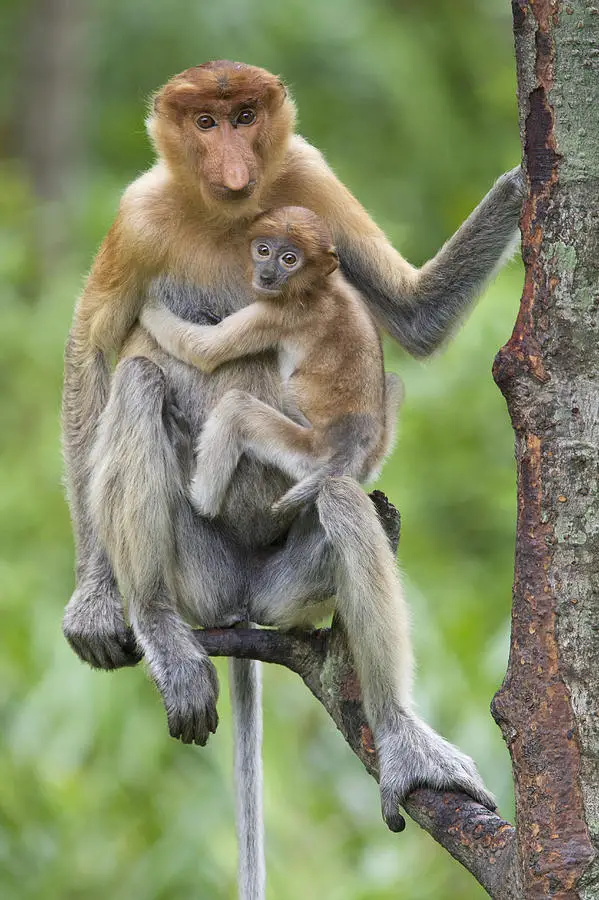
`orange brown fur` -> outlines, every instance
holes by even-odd
[[[188,324],[161,306],[145,308],[141,322],[166,352],[208,373],[226,363],[273,348],[279,351],[282,369],[292,367],[293,371],[282,375],[286,400],[309,421],[306,428],[265,407],[260,407],[255,440],[263,444],[278,441],[289,451],[300,451],[325,460],[342,450],[351,474],[362,481],[378,467],[388,447],[393,421],[386,421],[385,386],[382,349],[378,330],[360,297],[337,270],[339,265],[328,227],[321,218],[303,207],[285,207],[260,215],[249,228],[248,240],[284,239],[286,246],[302,251],[303,261],[274,298],[259,295],[255,302],[211,327]],[[341,446],[334,429],[345,421],[343,442],[359,444],[362,455],[354,470],[352,446]],[[361,416],[357,430],[349,420]]]
[[[261,210],[288,205],[307,206],[326,220],[333,236],[351,234],[356,245],[367,246],[382,279],[410,289],[416,272],[391,246],[365,211],[333,174],[317,151],[293,133],[295,106],[277,78],[255,67],[217,62],[190,69],[171,79],[155,98],[147,127],[160,158],[156,165],[130,185],[123,196],[117,219],[100,249],[75,313],[74,333],[81,353],[119,351],[139,312],[150,280],[161,273],[201,286],[217,283],[236,283],[243,277],[242,258],[249,223]],[[241,134],[220,138],[213,144],[193,126],[193,115],[201,109],[229,112],[253,97],[258,103],[258,123]],[[248,180],[257,182],[250,195],[228,200],[217,192],[228,162],[236,154],[248,171]],[[220,88],[226,76],[230,94]]]
[[[326,448],[326,431],[331,422],[345,415],[364,413],[372,416],[374,432],[378,429],[382,441],[384,426],[384,375],[381,342],[375,325],[360,298],[337,270],[337,260],[330,232],[323,220],[308,209],[297,207],[283,207],[260,217],[250,229],[249,238],[287,235],[291,243],[304,252],[304,263],[300,271],[289,278],[280,297],[271,300],[260,298],[258,302],[265,312],[260,327],[267,328],[275,345],[288,342],[296,346],[298,356],[295,370],[291,378],[298,406],[314,428],[314,451],[323,453]]]

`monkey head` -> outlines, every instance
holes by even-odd
[[[284,207],[259,215],[253,222],[249,232],[253,288],[259,293],[265,295],[286,297],[304,294],[320,286],[326,277],[336,270],[339,263],[330,232],[324,221],[311,211],[302,207]]]
[[[175,76],[154,96],[152,110],[147,122],[148,131],[158,153],[165,161],[174,177],[196,195],[198,189],[204,202],[213,212],[238,217],[252,198],[257,199],[262,189],[279,170],[295,123],[295,108],[282,83],[276,76],[258,67],[221,60],[191,68]]]

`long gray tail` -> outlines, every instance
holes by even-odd
[[[230,658],[229,663],[229,684],[233,718],[234,754],[234,769],[236,800],[236,820],[238,844],[238,870],[239,900],[264,900],[265,892],[264,836],[262,802],[262,691],[260,662]]]

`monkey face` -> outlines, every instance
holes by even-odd
[[[321,284],[338,266],[338,258],[332,243],[330,231],[322,219],[306,208],[289,206],[271,210],[256,217],[249,231],[252,268],[252,285],[258,293],[276,296],[284,292],[286,296],[305,294]]]
[[[276,168],[285,152],[294,121],[294,107],[279,79],[262,69],[238,63],[217,61],[190,69],[171,79],[155,97],[153,113],[148,122],[148,128],[157,148],[179,175],[188,181],[193,178],[207,204],[222,210],[230,208],[233,215],[238,215],[245,202],[258,193],[270,169]]]
[[[289,279],[294,277],[303,269],[304,257],[302,250],[285,238],[258,237],[251,242],[251,253],[253,265],[252,286],[258,293],[274,297],[280,295]]]

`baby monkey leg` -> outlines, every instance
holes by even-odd
[[[191,503],[201,515],[212,518],[219,514],[229,485],[242,454],[248,453],[267,465],[276,466],[296,482],[322,466],[325,460],[317,455],[317,444],[314,429],[297,424],[285,415],[242,390],[230,390],[219,402],[207,420],[197,445],[196,471],[190,489]]]

